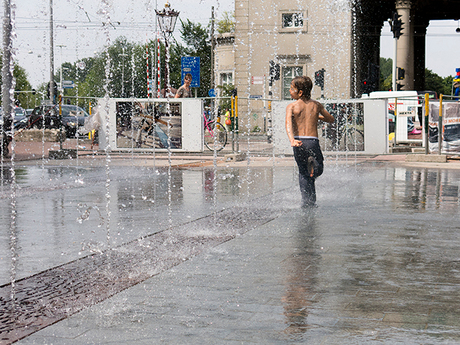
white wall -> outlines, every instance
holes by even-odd
[[[388,131],[387,108],[387,102],[384,100],[359,99],[361,100],[338,100],[332,101],[328,100],[328,103],[364,103],[364,151],[359,151],[356,153],[369,154],[381,154],[388,153]],[[287,105],[293,101],[276,101],[272,102],[273,132],[273,136],[276,154],[292,154],[292,149],[288,140],[285,128],[285,110]],[[323,152],[326,152],[323,147]]]

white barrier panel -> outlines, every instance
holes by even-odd
[[[201,100],[191,98],[183,99],[137,99],[98,99],[98,110],[101,122],[99,133],[99,147],[104,150],[109,146],[113,150],[167,151],[169,146],[173,151],[196,152],[203,152],[203,112]]]
[[[332,125],[320,122],[318,132],[319,137],[322,149],[325,152],[331,151],[336,152],[353,152],[365,154],[381,154],[388,153],[388,129],[387,100],[360,99],[358,100],[329,100],[321,102],[336,119],[336,123]],[[273,136],[276,154],[292,154],[292,149],[288,140],[285,128],[285,113],[287,105],[294,101],[274,101],[272,104],[273,132]]]
[[[396,119],[396,143],[411,143],[422,142],[422,132],[415,127],[423,125],[419,123],[417,114],[420,107],[417,91],[377,91],[375,92],[371,92],[368,97],[370,99],[386,99],[388,102],[388,116],[391,116],[391,121],[395,122],[395,110],[397,114]],[[396,98],[397,100],[397,104],[395,104]]]

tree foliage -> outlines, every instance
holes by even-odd
[[[32,93],[32,88],[30,82],[28,81],[27,74],[24,68],[19,66],[15,61],[13,71],[13,77],[15,80],[15,93],[14,96],[15,98],[21,106],[28,107],[28,104],[34,102],[35,97]],[[3,63],[3,54],[0,54],[0,70],[2,69]],[[0,84],[2,84],[2,75],[0,72]],[[21,91],[17,93],[16,91]]]
[[[205,27],[199,23],[196,24],[187,19],[185,22],[181,20],[181,37],[186,45],[183,49],[184,56],[200,57],[200,86],[198,89],[198,96],[203,97],[207,96],[207,92],[211,87],[211,77],[212,69],[210,31],[210,25]],[[180,59],[178,60],[179,64],[174,67],[178,70],[180,75]]]
[[[390,90],[392,87],[392,59],[390,58],[382,58],[381,56],[380,61],[380,90],[385,91]]]
[[[109,97],[124,98],[147,98],[147,66],[149,70],[150,78],[154,79],[156,72],[156,40],[151,40],[145,44],[128,42],[126,38],[120,37],[103,51],[90,58],[80,59],[76,64],[66,63],[62,64],[64,80],[73,80],[77,86],[73,89],[65,89],[65,96],[80,97],[79,105],[87,107],[88,101],[82,97],[92,97],[97,98],[104,97],[107,88]],[[209,25],[206,27],[187,20],[181,22],[181,37],[185,46],[176,41],[170,42],[169,53],[170,87],[177,89],[181,84],[181,57],[186,56],[200,57],[200,88],[196,91],[199,97],[206,96],[210,87],[211,73],[211,46],[209,36]],[[161,88],[165,87],[164,77],[165,73],[165,44],[160,41],[160,56]],[[55,77],[56,83],[59,79],[59,69]],[[83,61],[83,68],[77,68]],[[107,66],[109,71],[107,80],[106,73]]]
[[[120,98],[146,98],[148,85],[147,68],[149,69],[150,78],[154,79],[156,72],[156,40],[151,40],[146,43],[136,43],[130,42],[124,37],[119,37],[109,46],[92,57],[80,59],[76,63],[64,62],[56,71],[54,78],[56,84],[60,83],[61,69],[63,80],[70,80],[74,82],[74,88],[64,89],[64,101],[80,105],[88,110],[88,103],[102,97],[107,93],[109,97]],[[171,86],[176,89],[181,85],[181,57],[187,56],[200,57],[200,88],[196,91],[199,97],[205,97],[211,86],[212,63],[211,56],[210,25],[205,26],[186,20],[181,22],[181,36],[183,44],[171,39],[169,52],[170,80]],[[23,104],[27,96],[27,107],[37,105],[47,96],[47,83],[44,83],[37,88],[37,95],[27,94],[19,94],[18,98]],[[25,70],[19,66],[15,66],[14,75],[16,79],[16,90],[25,91],[31,89]],[[161,87],[164,88],[165,54],[164,42],[160,42],[160,55]]]
[[[440,94],[447,95],[452,95],[453,76],[449,76],[444,78],[431,71],[430,69],[425,69],[425,90],[435,91],[439,96]]]
[[[235,28],[235,25],[234,14],[226,11],[224,12],[223,13],[223,17],[221,20],[217,21],[217,32],[220,34],[226,33],[230,33],[234,32]]]

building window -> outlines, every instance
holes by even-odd
[[[301,13],[282,13],[282,27],[283,29],[292,28],[303,28],[304,24],[303,23],[303,13],[299,12]]]
[[[299,66],[286,66],[288,67],[283,67],[283,99],[287,100],[291,99],[290,92],[289,94],[290,85],[293,79],[298,76],[302,76],[303,74],[303,67]]]
[[[280,11],[279,14],[278,24],[280,29],[279,30],[280,33],[288,34],[297,33],[307,33],[307,23],[308,25],[307,16],[307,11],[305,10],[303,11]]]
[[[233,73],[229,72],[230,73],[221,73],[220,76],[220,85],[233,85]]]

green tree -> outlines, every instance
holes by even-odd
[[[24,68],[16,64],[14,66],[13,74],[16,83],[15,87],[15,91],[20,91],[15,93],[15,99],[19,102],[20,106],[27,108],[31,107],[31,104],[34,104],[35,95],[31,94],[32,89],[29,80],[28,82],[27,74]]]
[[[452,76],[448,76],[443,79],[443,86],[444,86],[443,90],[444,90],[443,94],[446,95],[453,95],[453,83],[454,77]]]
[[[392,87],[392,66],[393,62],[391,58],[385,58],[381,57],[380,60],[380,90],[386,91],[391,89]]]
[[[176,42],[170,49],[170,83],[172,87],[176,89],[181,86],[181,57],[190,56],[187,48]],[[164,48],[163,51],[164,54]]]
[[[147,56],[149,56],[149,66],[150,76],[154,74],[154,62],[150,60],[155,50],[156,41],[152,40],[145,44],[127,42],[126,37],[119,37],[108,47],[103,51],[98,53],[93,57],[82,59],[73,64],[68,62],[63,63],[61,67],[64,80],[73,80],[76,87],[72,89],[66,89],[64,96],[91,97],[95,98],[104,97],[107,88],[109,97],[124,97],[147,98]],[[206,96],[210,86],[212,68],[211,63],[211,46],[209,36],[209,25],[206,27],[188,20],[181,22],[181,36],[185,46],[177,42],[170,43],[170,83],[173,88],[178,88],[181,84],[181,56],[193,56],[200,57],[200,87],[197,92],[199,97]],[[165,57],[165,49],[164,44],[160,42],[160,70],[164,77]],[[80,98],[78,105],[86,107],[89,100]],[[55,81],[58,82],[60,78],[60,70],[58,69],[55,75]],[[109,68],[108,78],[106,78],[106,68],[108,62]],[[164,80],[161,80],[161,87],[164,88]],[[41,87],[46,91],[46,84]]]
[[[445,86],[443,78],[429,69],[425,68],[425,90],[435,91],[438,95],[441,94],[445,94]],[[449,93],[450,95],[450,90]]]
[[[224,97],[231,97],[235,88],[233,84],[227,84],[225,85],[221,85],[217,86],[221,91],[221,96]],[[231,100],[229,99],[222,99],[221,101],[220,99],[219,106],[223,109],[231,109]]]
[[[15,82],[15,92],[14,96],[16,101],[18,101],[21,106],[26,108],[34,104],[35,99],[35,95],[32,94],[32,90],[30,82],[28,80],[27,74],[24,68],[20,66],[14,61],[13,75]],[[0,70],[2,69],[3,61],[3,54],[0,54]],[[0,72],[0,86],[2,83],[2,76]]]
[[[146,50],[151,50],[152,41],[147,45],[136,44],[128,42],[125,37],[120,37],[104,51],[97,54],[93,57],[81,60],[74,64],[66,63],[62,64],[64,79],[74,81],[77,86],[73,89],[65,90],[65,96],[91,97],[95,98],[104,97],[107,88],[109,97],[124,98],[132,97],[139,98],[145,98],[147,95],[147,70]],[[81,98],[77,104],[86,108],[90,100]],[[109,67],[108,80],[106,77],[106,68],[109,60]],[[59,70],[55,78],[58,78]]]
[[[235,28],[234,14],[229,12],[225,11],[222,16],[223,17],[221,20],[217,21],[217,32],[220,34],[226,33],[230,33],[234,32]]]
[[[172,71],[171,73],[172,77],[171,80],[174,81],[175,85],[180,85],[180,56],[189,56],[200,57],[200,86],[197,93],[199,97],[206,97],[209,89],[211,88],[211,77],[212,69],[211,52],[210,29],[210,25],[205,27],[199,23],[196,24],[187,19],[186,21],[181,21],[181,36],[185,44],[185,47],[176,47],[172,50],[175,54],[171,59],[171,70],[179,73],[174,76]],[[180,45],[177,42],[176,45]]]

